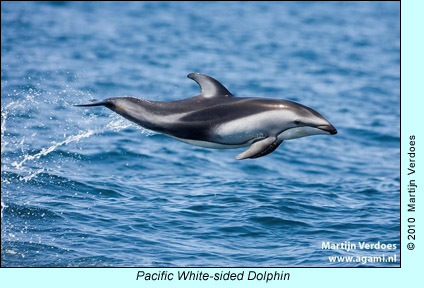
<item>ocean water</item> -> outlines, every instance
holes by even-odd
[[[1,2],[1,266],[282,266],[309,267],[400,266],[400,260],[400,170],[400,6],[399,2],[218,3],[214,2],[198,3],[145,2],[137,3]],[[185,76],[191,72],[205,73],[217,78],[236,96],[290,99],[311,107],[323,114],[339,130],[336,136],[315,136],[284,142],[273,154],[254,160],[237,161],[233,157],[243,150],[214,150],[191,146],[139,127],[104,108],[82,109],[72,105],[114,96],[131,96],[164,101],[190,97],[199,94],[197,85]],[[396,250],[322,250],[322,241],[382,243],[398,245]],[[330,263],[328,256],[383,256],[397,254],[395,263]]]

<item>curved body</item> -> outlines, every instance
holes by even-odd
[[[126,118],[144,127],[173,137],[190,144],[210,148],[237,148],[252,145],[246,152],[253,149],[250,153],[237,155],[236,159],[254,158],[261,157],[273,151],[280,145],[282,141],[317,134],[337,134],[336,130],[324,117],[314,110],[303,105],[290,101],[265,98],[250,98],[234,97],[224,86],[214,79],[203,74],[194,73],[187,75],[201,86],[201,95],[181,100],[162,102],[152,101],[131,97],[124,97],[110,98],[100,102],[76,106],[105,106]]]

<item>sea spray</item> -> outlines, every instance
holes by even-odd
[[[46,155],[52,152],[57,148],[64,145],[67,145],[72,142],[78,142],[80,139],[89,137],[95,133],[95,131],[93,130],[87,130],[89,131],[80,132],[79,134],[70,136],[66,139],[65,140],[58,143],[53,143],[53,145],[47,148],[41,148],[43,149],[39,152],[33,155],[24,155],[24,159],[19,162],[15,161],[11,165],[18,169],[21,169],[23,164],[28,161],[38,159],[41,157]]]

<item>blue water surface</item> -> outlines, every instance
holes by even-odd
[[[326,266],[399,266],[400,216],[400,162],[400,2],[195,2],[104,2],[1,2],[1,266]],[[191,97],[199,93],[197,85],[185,76],[191,72],[201,72],[217,78],[236,96],[290,99],[316,109],[339,130],[336,136],[315,136],[284,142],[273,154],[254,160],[237,161],[233,157],[244,150],[214,150],[191,146],[139,127],[104,108],[83,109],[72,106],[95,99],[127,95],[162,101]],[[397,244],[395,250],[322,250],[322,241],[382,243]],[[396,263],[330,263],[328,256],[378,256],[396,254]]]

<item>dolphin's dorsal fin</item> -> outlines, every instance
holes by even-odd
[[[201,89],[201,94],[199,95],[206,98],[219,97],[232,97],[233,95],[219,82],[213,78],[209,76],[203,74],[197,73],[190,73],[187,77],[197,82]]]

